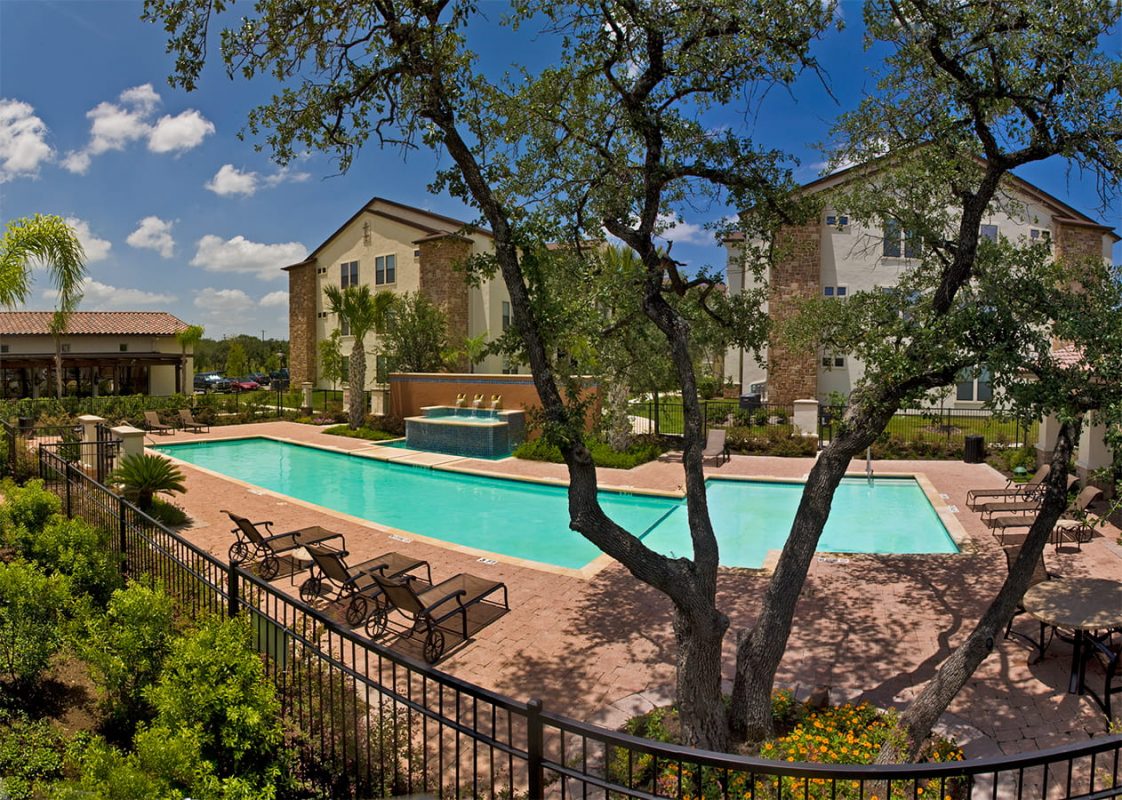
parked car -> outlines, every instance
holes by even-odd
[[[282,368],[271,372],[269,376],[272,381],[281,380],[287,382],[289,381],[289,370],[286,368]]]
[[[260,384],[248,377],[230,379],[230,390],[236,392],[254,391],[260,388]]]
[[[259,372],[260,373],[254,373],[249,375],[248,378],[258,383],[260,388],[267,388],[270,383],[270,377],[268,374]]]
[[[196,391],[211,392],[226,392],[231,391],[231,382],[219,373],[215,372],[207,372],[205,373],[199,373],[194,376],[193,385]]]

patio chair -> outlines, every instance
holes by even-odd
[[[180,429],[187,430],[197,433],[209,432],[210,426],[204,423],[199,423],[194,419],[192,410],[188,408],[179,409]]]
[[[1101,694],[1084,682],[1085,675],[1080,675],[1080,683],[1102,708],[1109,722],[1113,721],[1111,696],[1122,692],[1122,681],[1117,682],[1122,676],[1122,639],[1112,633],[1103,638],[1087,637],[1089,653],[1104,668],[1105,678]],[[1083,662],[1084,670],[1087,662],[1086,657]]]
[[[1043,499],[1039,491],[1018,501],[1013,501],[1009,499],[981,504],[979,508],[985,520],[987,516],[992,518],[994,514],[1017,513],[1030,513],[1039,511]],[[1067,478],[1067,492],[1070,493],[1078,482],[1078,477],[1072,475]],[[979,510],[976,505],[975,510]]]
[[[1040,643],[1025,635],[1012,630],[1013,622],[1016,617],[1027,612],[1019,600],[1006,628],[1004,638],[1008,639],[1012,636],[1019,636],[1029,641],[1043,651],[1045,644],[1044,639],[1046,628],[1045,623],[1040,623]],[[1042,551],[1034,567],[1027,589],[1048,580],[1052,580],[1058,577],[1048,571]],[[1023,548],[1019,545],[1003,547],[1008,571],[1011,571]]]
[[[1050,473],[1050,464],[1043,464],[1028,482],[1021,484],[1015,484],[1012,479],[1008,480],[1005,488],[999,489],[973,489],[968,491],[966,502],[969,508],[974,509],[983,502],[991,502],[1003,498],[1013,501],[1020,499],[1026,499],[1038,493],[1041,485]]]
[[[314,545],[310,545],[305,548],[313,560],[312,574],[300,586],[300,598],[309,605],[317,598],[322,596],[326,585],[335,597],[328,597],[328,602],[341,602],[349,598],[345,614],[346,622],[353,627],[363,624],[369,615],[370,604],[381,592],[371,573],[376,572],[388,578],[394,578],[424,566],[428,582],[431,586],[431,568],[428,562],[395,552],[389,552],[352,566],[346,563],[347,552],[327,549]]]
[[[436,663],[445,652],[445,638],[439,624],[457,615],[461,617],[461,633],[464,640],[468,639],[468,609],[474,605],[486,603],[509,611],[507,588],[504,583],[464,573],[418,591],[413,576],[406,575],[399,579],[384,577],[375,572],[370,574],[383,592],[383,596],[368,619],[366,626],[367,633],[373,640],[384,634],[388,627],[390,611],[396,610],[411,622],[409,630],[425,630],[423,654],[428,664]],[[502,590],[502,603],[485,599]]]
[[[1094,527],[1086,522],[1087,507],[1098,499],[1102,492],[1094,487],[1086,487],[1069,507],[1053,529],[1050,543],[1057,547],[1064,540],[1074,541],[1077,545],[1089,540]],[[989,520],[992,534],[1000,536],[1000,542],[1004,544],[1005,531],[1010,528],[1029,528],[1035,521],[1038,515],[1021,515],[994,517]],[[1069,486],[1074,484],[1069,478]]]
[[[726,430],[714,428],[709,430],[705,447],[702,454],[702,458],[703,464],[707,459],[714,458],[716,467],[730,460],[730,452],[726,440]]]
[[[156,411],[144,411],[144,422],[143,426],[145,430],[156,433],[165,434],[170,434],[173,430],[172,426],[166,425],[162,423]]]
[[[221,510],[237,525],[232,531],[237,539],[228,552],[230,564],[234,566],[258,560],[260,574],[267,580],[275,579],[280,569],[280,557],[309,545],[320,544],[337,539],[340,551],[346,549],[343,534],[329,531],[319,526],[312,526],[280,534],[272,534],[272,521],[253,522],[246,518],[226,510]],[[263,534],[258,526],[264,526],[267,531]]]

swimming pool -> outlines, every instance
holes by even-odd
[[[578,570],[602,554],[582,536],[568,528],[568,495],[565,487],[463,474],[391,463],[261,438],[162,445],[152,449],[187,462],[279,493],[402,530],[495,553]],[[920,486],[912,479],[878,478],[870,488],[865,480],[844,480],[837,491],[819,551],[891,553],[945,553],[958,551]],[[768,550],[783,548],[802,490],[802,484],[710,479],[708,484],[710,508],[724,566],[761,567]],[[602,491],[599,498],[607,515],[659,552],[689,556],[691,548],[684,500]]]

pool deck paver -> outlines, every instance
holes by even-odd
[[[669,600],[614,563],[588,579],[507,563],[481,563],[477,556],[419,539],[406,544],[391,538],[388,529],[250,487],[186,466],[188,494],[176,499],[195,520],[184,536],[223,558],[233,538],[223,507],[256,519],[272,519],[278,532],[316,523],[341,531],[356,561],[396,548],[430,561],[437,579],[466,570],[508,583],[513,611],[479,632],[473,641],[442,662],[439,667],[463,679],[518,698],[540,697],[547,708],[582,720],[600,717],[614,704],[634,703],[634,696],[665,698],[674,682],[674,641]],[[1004,580],[1006,565],[999,545],[965,501],[968,489],[1003,485],[1003,478],[988,466],[948,462],[873,462],[876,473],[923,473],[957,511],[970,545],[955,555],[820,555],[812,562],[776,684],[805,690],[826,684],[845,697],[860,696],[880,705],[902,704],[914,697],[948,654],[969,633]],[[1029,666],[1030,647],[1018,639],[1000,640],[952,704],[947,717],[977,727],[1001,753],[1016,753],[1073,742],[1106,732],[1106,719],[1090,698],[1066,694],[1070,646],[1055,640],[1043,661]],[[725,679],[731,679],[737,630],[752,625],[768,576],[757,570],[721,570],[718,603],[732,621],[725,643]],[[1116,577],[1122,573],[1122,549],[1114,544],[1120,531],[1110,526],[1079,552],[1073,547],[1045,548],[1048,569],[1062,576]],[[215,428],[211,433],[160,436],[157,444],[259,434],[354,452],[371,447],[368,441],[326,435],[313,426],[279,422]],[[631,471],[600,469],[601,484],[655,491],[681,491],[682,465],[667,461],[649,463]],[[710,475],[801,479],[809,472],[813,459],[734,456],[725,466],[706,469]],[[566,479],[566,466],[536,462],[462,459],[453,466],[505,476]],[[1021,616],[1014,625],[1029,632],[1034,623]],[[1092,667],[1087,680],[1103,680]],[[854,472],[864,472],[864,461],[854,464]],[[293,592],[286,579],[275,585]]]

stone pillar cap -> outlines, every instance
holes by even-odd
[[[87,414],[81,415],[77,418],[82,424],[93,424],[105,422],[106,418],[91,414]]]
[[[129,436],[142,435],[146,432],[130,425],[124,425],[122,426],[118,426],[111,429],[114,433],[124,437]]]

